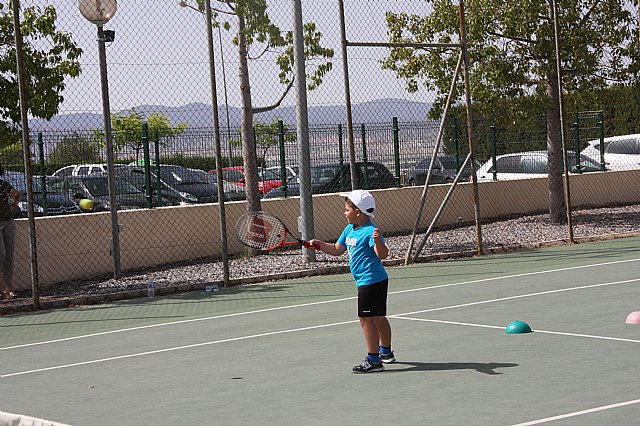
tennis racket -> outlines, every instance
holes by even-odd
[[[272,250],[289,245],[300,245],[304,247],[319,249],[320,247],[312,244],[299,238],[292,234],[283,222],[277,217],[261,211],[255,212],[247,212],[240,217],[236,225],[236,233],[239,240],[245,245],[251,248],[266,251]],[[289,235],[294,241],[286,241]]]

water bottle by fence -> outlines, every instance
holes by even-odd
[[[155,295],[155,284],[154,282],[151,282],[147,283],[147,296],[150,297],[154,297]]]
[[[218,285],[212,284],[214,285],[208,285],[204,287],[205,292],[217,292],[219,288]]]

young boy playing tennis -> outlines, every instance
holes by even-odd
[[[387,257],[389,251],[379,230],[369,219],[374,218],[375,200],[368,191],[354,190],[346,196],[344,213],[348,223],[335,244],[314,239],[309,241],[321,251],[330,255],[339,256],[347,250],[351,272],[355,279],[358,291],[358,315],[365,339],[368,353],[361,364],[353,367],[353,373],[366,373],[384,371],[383,363],[392,363],[396,361],[391,346],[391,328],[386,316],[386,305],[388,286],[388,277],[381,260]]]

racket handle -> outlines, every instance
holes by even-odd
[[[309,241],[304,241],[303,244],[304,247],[309,248],[313,248],[317,250],[321,249],[320,248],[320,245],[316,244],[311,244],[311,242]]]

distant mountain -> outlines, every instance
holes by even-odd
[[[424,121],[433,104],[388,98],[355,104],[352,107],[353,123],[382,123],[391,122],[392,117],[398,117],[399,122]],[[172,107],[160,105],[140,105],[135,108],[146,115],[156,112],[163,114],[174,124],[185,121],[191,128],[208,128],[213,126],[213,122],[211,106],[203,103],[195,103],[176,107]],[[104,127],[102,114],[90,113],[75,113],[54,116],[51,120],[31,119],[29,128],[34,132],[51,130],[62,131],[85,130]],[[342,123],[346,123],[346,109],[344,105],[310,105],[308,109],[309,122],[310,126],[319,125],[330,125]],[[286,106],[267,112],[255,115],[255,121],[269,122],[274,118],[280,118],[288,125],[295,126],[296,120],[296,106]],[[232,128],[241,125],[241,109],[229,105],[228,109],[229,123]],[[219,118],[221,127],[226,128],[227,124],[227,108],[223,105],[219,105]]]

